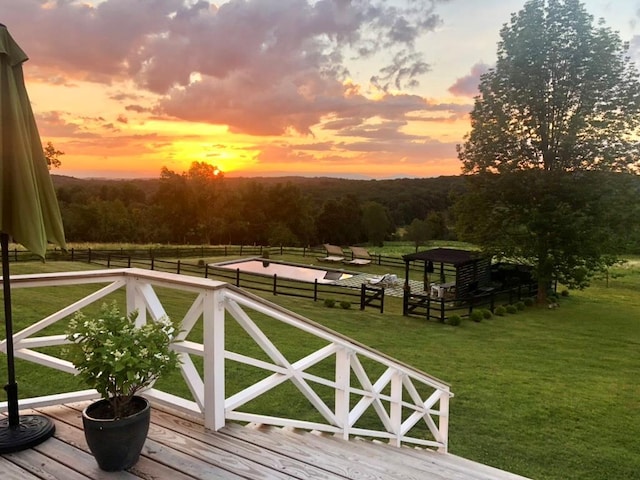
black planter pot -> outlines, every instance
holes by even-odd
[[[82,417],[86,441],[100,468],[106,471],[120,471],[131,467],[137,462],[147,436],[150,422],[150,404],[145,398],[136,396],[133,401],[139,408],[138,412],[125,418],[117,419],[92,418],[92,414],[104,407],[109,402],[103,399],[89,405],[82,413]]]

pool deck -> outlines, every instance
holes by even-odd
[[[336,281],[335,285],[343,286],[353,288],[359,288],[363,284],[369,284],[369,279],[381,277],[377,275],[366,273],[359,273],[352,276],[352,277]],[[402,298],[404,294],[404,288],[405,278],[398,278],[397,284],[393,286],[385,286],[385,294],[388,295]],[[408,280],[411,288],[411,292],[419,294],[425,294],[429,293],[424,291],[422,282],[415,280]]]

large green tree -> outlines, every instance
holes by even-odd
[[[555,278],[573,286],[584,286],[591,275],[612,261],[610,239],[623,220],[619,212],[625,209],[621,199],[617,183],[627,181],[624,177],[608,176],[605,172],[637,172],[640,166],[637,134],[640,117],[640,87],[637,70],[627,57],[627,45],[601,21],[597,25],[578,0],[531,0],[501,30],[495,67],[482,76],[471,117],[471,130],[458,150],[464,172],[470,176],[470,190],[457,205],[459,235],[480,245],[497,257],[521,259],[533,265],[539,284],[539,301],[544,302],[548,284]]]

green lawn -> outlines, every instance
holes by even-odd
[[[591,288],[562,298],[558,309],[530,308],[513,315],[497,317],[477,323],[465,321],[457,328],[401,315],[401,300],[387,298],[384,315],[373,309],[363,311],[326,308],[321,302],[264,294],[266,298],[449,382],[455,395],[451,402],[450,452],[537,479],[640,479],[640,382],[640,260],[633,259],[627,264],[613,270],[608,280],[597,280]],[[42,306],[51,309],[58,300],[54,292],[34,298],[17,289],[15,299],[19,325],[28,322],[30,311]],[[31,396],[51,382],[46,373],[20,366],[21,396]],[[12,273],[90,268],[86,265],[50,262],[12,265]],[[6,378],[6,365],[0,365],[0,378]],[[287,348],[295,350],[298,344],[292,337]],[[278,407],[288,403],[274,398]]]

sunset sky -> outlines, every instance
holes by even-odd
[[[205,161],[218,166],[227,176],[292,175],[370,178],[426,177],[461,173],[455,147],[470,128],[468,119],[480,74],[494,63],[500,27],[525,4],[524,0],[239,0],[212,2],[201,0],[0,0],[0,20],[31,59],[24,66],[27,85],[43,142],[51,141],[62,152],[62,167],[53,173],[78,177],[158,177],[162,166],[181,173],[194,161]],[[631,45],[631,58],[640,61],[640,0],[586,0],[586,8],[596,19],[601,17]]]

